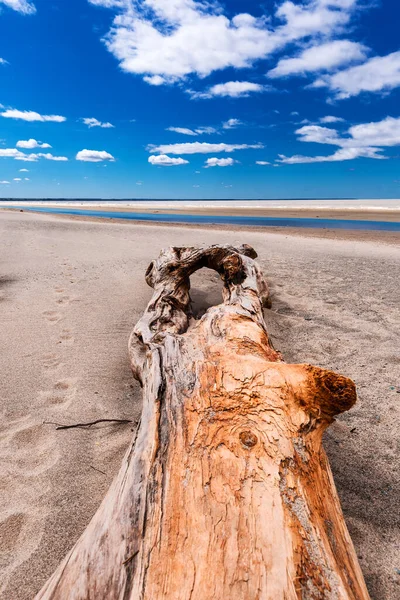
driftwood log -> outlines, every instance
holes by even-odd
[[[268,303],[268,290],[251,247],[214,246],[207,248],[169,248],[147,269],[146,280],[155,293],[130,338],[129,351],[134,374],[143,386],[143,411],[138,435],[125,456],[121,470],[87,529],[37,597],[41,600],[270,600],[369,599],[368,593],[344,519],[327,458],[321,444],[322,434],[337,414],[349,409],[357,400],[353,381],[327,370],[304,364],[285,364],[269,342],[262,307]],[[210,308],[198,322],[191,318],[190,275],[203,266],[218,271],[224,283],[223,304]]]

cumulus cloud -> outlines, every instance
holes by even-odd
[[[352,67],[329,76],[322,77],[312,84],[313,88],[327,87],[334,93],[336,99],[344,99],[356,96],[363,92],[375,93],[389,91],[400,86],[400,51],[396,51],[386,56],[372,58],[361,65]]]
[[[83,118],[82,120],[84,124],[88,126],[90,128],[96,127],[105,128],[114,128],[114,125],[109,122],[102,122],[98,120],[95,118]]]
[[[66,121],[66,117],[57,115],[42,115],[36,112],[32,111],[22,111],[15,109],[8,109],[0,113],[1,116],[5,118],[17,119],[26,121],[31,122],[37,121],[42,122],[62,122]]]
[[[20,172],[29,172],[29,170],[24,168],[23,168],[18,171]]]
[[[180,157],[176,158],[171,157],[165,154],[160,155],[156,156],[153,155],[148,158],[148,162],[153,165],[160,166],[177,166],[187,164],[190,162]]]
[[[234,97],[232,98],[246,97],[253,93],[259,93],[272,90],[271,86],[267,86],[256,83],[244,81],[232,81],[215,85],[211,87],[205,92],[200,92],[192,90],[187,90],[192,99],[209,99],[215,97]]]
[[[14,158],[25,157],[26,155],[22,152],[15,148],[0,148],[0,158]]]
[[[151,85],[169,84],[184,79],[193,73],[202,79],[215,71],[231,68],[250,68],[257,61],[290,44],[305,39],[327,37],[342,32],[348,23],[357,4],[357,0],[302,0],[301,4],[286,0],[276,8],[272,2],[268,14],[258,18],[246,13],[238,14],[230,18],[226,16],[220,4],[216,2],[188,0],[88,0],[94,5],[114,8],[117,13],[105,42],[108,49],[117,59],[124,71],[140,75]]]
[[[76,160],[86,162],[91,162],[95,163],[105,161],[115,161],[115,158],[109,153],[105,151],[101,151],[84,149],[79,151],[76,156]]]
[[[222,124],[223,129],[230,129],[235,128],[243,124],[242,121],[236,118],[230,118]]]
[[[8,61],[3,58],[0,57],[0,65],[5,65],[9,64]]]
[[[173,154],[194,154],[198,153],[203,154],[207,154],[225,152],[233,152],[237,150],[252,149],[258,149],[263,148],[263,144],[234,144],[218,143],[196,142],[184,143],[161,145],[157,146],[149,145],[147,149],[151,152],[154,153],[158,152],[162,154],[172,153]]]
[[[270,165],[271,163],[267,161],[256,161],[256,164],[262,166]]]
[[[2,180],[1,182],[0,180],[0,184],[6,185],[11,183],[10,182],[6,180]]]
[[[0,0],[0,5],[3,4],[12,9],[16,11],[26,15],[33,14],[37,11],[33,3],[28,0]]]
[[[313,46],[302,51],[298,56],[291,58],[285,58],[280,60],[275,68],[270,71],[267,75],[271,78],[285,77],[291,75],[303,75],[312,72],[335,69],[341,66],[352,62],[364,60],[366,57],[366,47],[361,44],[347,40],[335,40],[317,46]]]
[[[13,181],[19,182],[23,180],[20,178],[15,178],[14,177]]]
[[[205,167],[206,168],[219,166],[217,167],[224,167],[231,166],[238,162],[238,161],[235,160],[229,157],[230,158],[221,158],[221,159],[213,157],[206,160]]]
[[[21,140],[17,142],[16,146],[20,148],[27,149],[31,149],[40,148],[42,149],[51,148],[51,145],[47,143],[40,142],[32,138],[28,140]]]

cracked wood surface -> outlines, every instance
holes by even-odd
[[[143,387],[143,410],[139,431],[125,457],[119,473],[95,516],[72,550],[36,598],[40,600],[298,600],[367,600],[369,596],[344,519],[327,458],[321,444],[322,435],[336,415],[351,408],[357,399],[354,382],[333,372],[309,365],[287,365],[269,342],[262,309],[269,304],[268,287],[255,260],[256,252],[250,247],[212,246],[208,248],[168,248],[148,268],[145,279],[155,292],[144,314],[130,337],[129,350],[133,373]],[[209,309],[199,322],[191,319],[190,275],[203,266],[218,271],[224,283],[223,304]]]

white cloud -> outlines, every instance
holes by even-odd
[[[10,182],[6,180],[2,180],[1,182],[0,180],[0,184],[6,185],[10,184]]]
[[[339,134],[337,130],[316,125],[310,125],[300,128],[296,132],[302,142],[339,146],[340,150],[329,156],[316,156],[312,157],[300,155],[289,157],[281,155],[281,162],[288,164],[320,162],[329,162],[354,159],[362,157],[378,159],[387,158],[379,153],[386,147],[400,146],[400,118],[387,117],[381,121],[367,123],[351,126],[344,134]]]
[[[374,57],[361,65],[349,68],[327,77],[323,77],[312,84],[313,88],[327,87],[335,93],[336,99],[344,99],[358,95],[363,92],[382,92],[389,91],[400,86],[400,51],[381,57]]]
[[[51,148],[51,145],[47,143],[40,142],[32,138],[28,140],[21,140],[16,143],[16,146],[20,148],[27,149],[31,149],[40,148],[42,149]]]
[[[114,128],[114,125],[109,122],[102,122],[98,120],[95,118],[83,118],[82,120],[84,124],[88,126],[90,128],[96,127],[105,128]]]
[[[22,111],[15,109],[8,109],[1,113],[0,114],[1,116],[7,118],[18,119],[30,122],[38,121],[41,122],[62,122],[66,121],[66,117],[57,115],[42,115],[36,112],[32,111]]]
[[[218,143],[196,142],[191,143],[183,143],[162,145],[156,146],[150,145],[147,149],[153,153],[158,152],[162,154],[170,153],[175,154],[194,154],[198,153],[203,154],[207,154],[223,152],[234,152],[235,150],[254,149],[264,148],[262,144],[234,144]]]
[[[205,127],[200,127],[195,130],[199,135],[204,134],[210,135],[211,134],[217,133],[217,129],[213,127],[209,126],[203,126]]]
[[[86,162],[93,162],[95,163],[109,160],[110,161],[115,161],[115,158],[109,153],[105,151],[101,151],[84,149],[78,152],[76,156],[76,160]]]
[[[278,162],[286,164],[303,164],[310,163],[333,162],[351,160],[362,157],[377,159],[384,159],[385,157],[378,154],[381,150],[377,148],[345,148],[336,151],[333,155],[325,156],[318,156],[312,157],[297,155],[291,157],[287,157],[284,155],[279,155],[279,159]]]
[[[335,129],[313,125],[300,128],[296,132],[300,137],[300,141],[334,145],[344,147],[361,147],[374,146],[387,147],[400,145],[400,118],[387,117],[381,121],[361,124],[350,127],[345,135],[339,135]]]
[[[144,81],[149,84],[154,86],[158,86],[163,85],[168,83],[168,80],[161,76],[157,75],[152,75],[154,76],[147,76],[143,77]]]
[[[24,168],[23,168],[18,171],[20,172],[29,172],[29,170]]]
[[[271,1],[269,12],[259,19],[246,13],[227,18],[220,3],[203,0],[90,0],[91,4],[115,8],[117,13],[105,42],[108,49],[119,61],[123,71],[140,75],[151,85],[162,85],[185,79],[191,73],[203,78],[216,71],[228,68],[250,68],[255,62],[292,43],[304,39],[327,37],[342,32],[351,19],[352,11],[356,8],[357,0],[303,0],[301,5],[288,1],[281,3],[277,10]]]
[[[303,75],[310,72],[315,72],[325,70],[331,70],[352,62],[363,60],[366,58],[366,48],[361,44],[347,40],[337,40],[325,43],[318,46],[314,46],[302,51],[297,57],[281,59],[275,68],[268,72],[268,77],[273,78],[277,78],[292,75]]]
[[[24,181],[30,181],[30,179],[28,178],[24,178]]]
[[[321,118],[320,118],[319,122],[321,123],[328,124],[340,122],[345,122],[345,119],[338,117],[329,115]]]
[[[169,127],[165,130],[175,132],[184,135],[192,136],[196,136],[199,134],[194,131],[190,129],[186,128],[178,127]]]
[[[217,133],[217,131],[214,127],[199,127],[193,130],[188,128],[178,127],[168,127],[165,131],[170,131],[178,133],[184,135],[193,136],[197,136],[203,134],[212,134]]]
[[[223,129],[230,129],[235,128],[243,124],[239,119],[235,118],[231,118],[222,124]]]
[[[205,164],[205,168],[214,167],[218,166],[219,167],[224,167],[231,166],[238,162],[238,161],[235,160],[229,157],[230,158],[211,158],[207,159]]]
[[[0,148],[0,158],[12,158],[25,157],[26,155],[22,152],[15,148]]]
[[[60,162],[64,162],[68,161],[68,158],[64,156],[55,156],[50,153],[40,153],[37,155],[39,158],[43,158],[47,160]]]
[[[232,98],[246,97],[250,95],[250,93],[259,93],[272,90],[271,86],[267,86],[256,83],[244,81],[231,81],[224,83],[215,85],[211,87],[205,92],[199,92],[191,90],[186,90],[192,99],[209,99],[215,97],[234,97]]]
[[[20,178],[15,178],[14,177],[13,181],[19,182],[23,180]]]
[[[3,4],[12,9],[16,11],[26,15],[33,14],[37,11],[33,3],[28,0],[0,0],[0,4]]]
[[[262,166],[270,165],[271,163],[267,161],[256,161],[256,164]]]
[[[165,154],[160,155],[156,156],[153,155],[148,158],[148,162],[153,165],[160,166],[177,166],[187,164],[190,162],[180,157],[178,158],[169,157],[169,156]]]
[[[0,65],[5,65],[9,64],[8,61],[3,58],[0,57]]]

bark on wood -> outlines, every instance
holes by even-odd
[[[251,247],[214,246],[207,248],[170,248],[148,267],[146,279],[155,292],[143,316],[132,333],[129,349],[133,372],[142,385],[144,405],[139,431],[109,492],[84,534],[36,598],[42,600],[298,600],[365,600],[369,597],[343,516],[327,458],[321,444],[322,434],[337,414],[349,409],[357,399],[353,381],[332,372],[305,364],[287,365],[269,343],[261,305],[268,304],[268,290]],[[209,309],[200,321],[191,320],[190,275],[202,266],[216,270],[224,281],[223,304]]]

